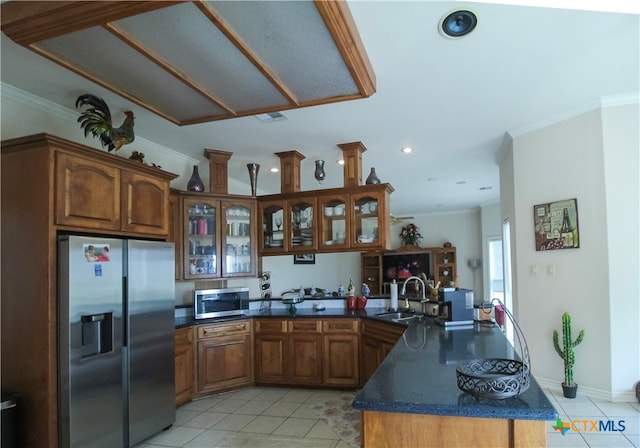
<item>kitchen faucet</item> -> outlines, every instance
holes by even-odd
[[[424,281],[420,277],[416,276],[411,276],[404,281],[400,294],[404,296],[406,293],[406,286],[409,281],[413,279],[419,281],[422,286],[422,296],[421,303],[423,304],[429,300],[426,297],[426,287]],[[408,297],[405,296],[405,300],[404,309],[406,310],[410,310],[410,306],[409,302]]]

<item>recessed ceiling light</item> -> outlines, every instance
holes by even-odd
[[[339,164],[342,165],[346,164],[345,163],[344,159],[340,159],[336,162]]]
[[[438,27],[440,34],[444,36],[444,37],[458,39],[472,32],[476,28],[478,20],[476,14],[468,10],[456,10],[446,14],[440,21]]]
[[[275,167],[271,167],[273,168],[270,168],[270,170],[272,173],[276,173],[279,172],[279,168]]]
[[[400,150],[405,154],[409,154],[413,152],[413,148],[409,147],[405,147]]]

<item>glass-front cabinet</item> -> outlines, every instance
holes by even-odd
[[[271,195],[258,198],[258,207],[262,230],[259,234],[259,255],[278,255],[292,253],[338,252],[343,251],[364,251],[390,248],[389,196],[393,189],[390,184],[376,184],[347,188],[326,189],[313,192],[296,192],[283,195]]]
[[[185,198],[183,204],[184,217],[183,226],[184,232],[183,255],[183,271],[185,279],[206,278],[220,276],[218,250],[220,246],[219,233],[217,228],[219,211],[219,202],[205,199],[191,199]]]
[[[252,203],[222,201],[222,216],[224,233],[223,240],[224,247],[221,248],[223,254],[222,261],[222,273],[223,277],[244,277],[256,275],[257,268],[255,263],[256,257],[256,243],[255,232],[253,231],[254,221],[254,207]]]
[[[262,230],[259,234],[259,243],[260,253],[266,255],[280,253],[284,252],[289,245],[288,240],[288,225],[285,219],[286,204],[286,200],[279,200],[275,199],[258,203],[258,214],[261,220]],[[285,245],[285,235],[287,240]]]
[[[365,250],[369,250],[375,248],[384,248],[386,232],[384,230],[388,224],[388,218],[384,215],[387,211],[382,209],[380,197],[376,192],[363,192],[350,195],[350,211],[352,215],[352,228],[350,246],[356,248],[361,248]],[[383,229],[384,235],[381,235],[380,229]]]
[[[350,218],[351,214],[348,213],[348,194],[338,194],[334,194],[318,197],[319,232],[318,241],[318,249],[325,251],[339,251],[349,247],[348,230],[350,226]]]
[[[184,279],[203,279],[227,277],[251,277],[257,274],[257,253],[255,225],[255,200],[230,199],[184,196],[182,200],[183,222],[183,241],[182,246]]]
[[[316,197],[303,197],[294,199],[287,200],[287,206],[289,222],[290,248],[290,252],[315,252],[318,247],[317,243],[316,220]]]

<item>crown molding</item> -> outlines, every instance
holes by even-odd
[[[640,92],[635,92],[631,93],[606,96],[561,113],[527,125],[511,130],[506,133],[513,138],[519,137],[534,131],[539,130],[589,112],[599,109],[624,105],[636,104],[640,104]]]
[[[68,121],[77,122],[78,112],[8,84],[0,81],[0,92],[2,97],[12,100],[16,102]],[[202,161],[189,156],[172,149],[136,135],[136,142],[140,143],[154,151],[181,164],[197,165]]]

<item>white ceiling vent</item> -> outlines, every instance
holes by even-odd
[[[260,121],[264,123],[270,123],[278,121],[284,121],[289,119],[283,114],[279,112],[271,112],[269,113],[258,114],[254,116]]]

